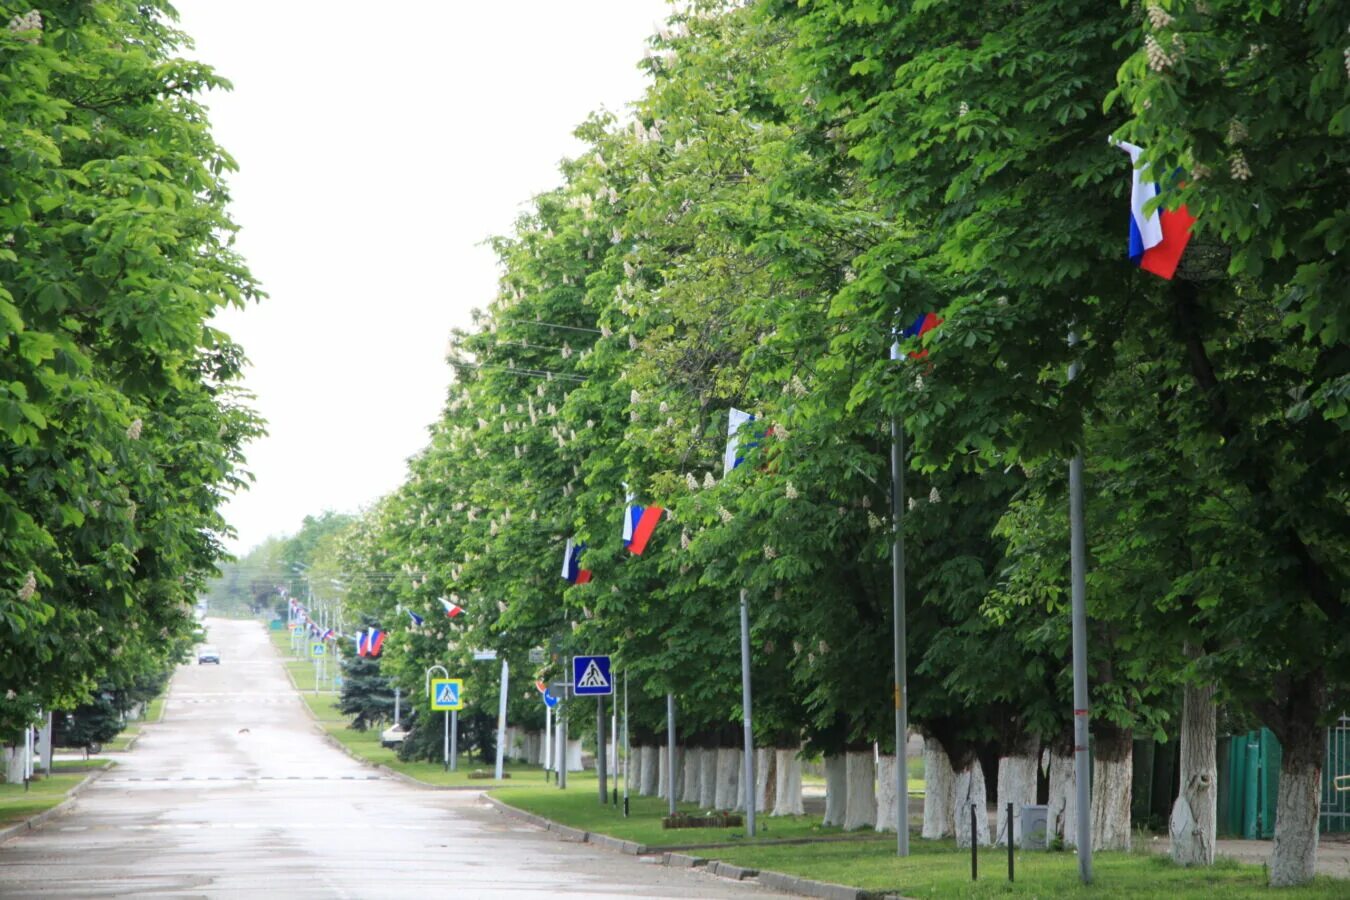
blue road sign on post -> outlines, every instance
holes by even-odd
[[[324,644],[320,642],[315,642],[311,644],[311,657],[316,658],[322,657],[325,655],[326,649]]]
[[[456,711],[463,708],[462,688],[463,684],[462,679],[431,679],[431,708],[436,711]]]
[[[573,693],[577,696],[608,696],[613,694],[613,685],[611,675],[610,657],[606,655],[596,655],[594,656],[577,656],[573,658]]]

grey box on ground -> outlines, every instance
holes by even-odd
[[[1048,835],[1048,807],[1044,805],[1023,805],[1021,813],[1022,817],[1021,838],[1020,844],[1023,849],[1048,849],[1049,844]]]

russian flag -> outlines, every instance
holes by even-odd
[[[1129,230],[1129,258],[1140,268],[1169,280],[1173,277],[1191,236],[1191,227],[1195,220],[1184,205],[1172,212],[1160,206],[1150,213],[1145,212],[1146,206],[1161,193],[1158,184],[1145,179],[1139,167],[1142,148],[1124,141],[1113,141],[1114,145],[1128,153],[1133,164],[1131,198],[1131,214]]]
[[[582,569],[580,565],[580,555],[586,544],[576,545],[573,539],[569,538],[566,545],[561,573],[561,577],[572,584],[586,584],[591,580],[592,574],[591,570]]]
[[[626,548],[635,555],[642,555],[650,538],[664,511],[660,506],[643,506],[632,502],[632,497],[630,493],[624,515],[623,530],[623,541]]]
[[[423,617],[410,610],[404,610],[410,618],[411,626],[415,628],[423,624]]]
[[[464,608],[442,596],[439,600],[445,610],[447,617],[452,619],[465,612]]]
[[[356,633],[355,637],[356,651],[357,655],[363,657],[367,655],[368,649],[367,633],[364,631]]]
[[[891,349],[891,359],[897,361],[900,357],[899,341],[908,338],[921,337],[939,326],[944,320],[931,311],[920,315],[911,325],[899,331]],[[908,356],[913,359],[925,359],[928,355],[928,348],[923,348],[917,351],[908,352]]]
[[[372,657],[378,657],[381,652],[383,643],[386,637],[385,633],[377,628],[371,628],[368,640],[368,655]]]

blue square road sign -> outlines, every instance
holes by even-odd
[[[613,683],[611,675],[611,661],[609,655],[594,655],[573,657],[573,692],[575,696],[608,696],[613,694]]]

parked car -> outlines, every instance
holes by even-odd
[[[210,663],[219,665],[221,660],[219,652],[214,646],[203,646],[199,648],[197,655],[198,664]]]
[[[394,748],[400,745],[406,738],[410,731],[400,724],[396,724],[381,733],[381,737],[380,742],[382,747],[389,748]]]

